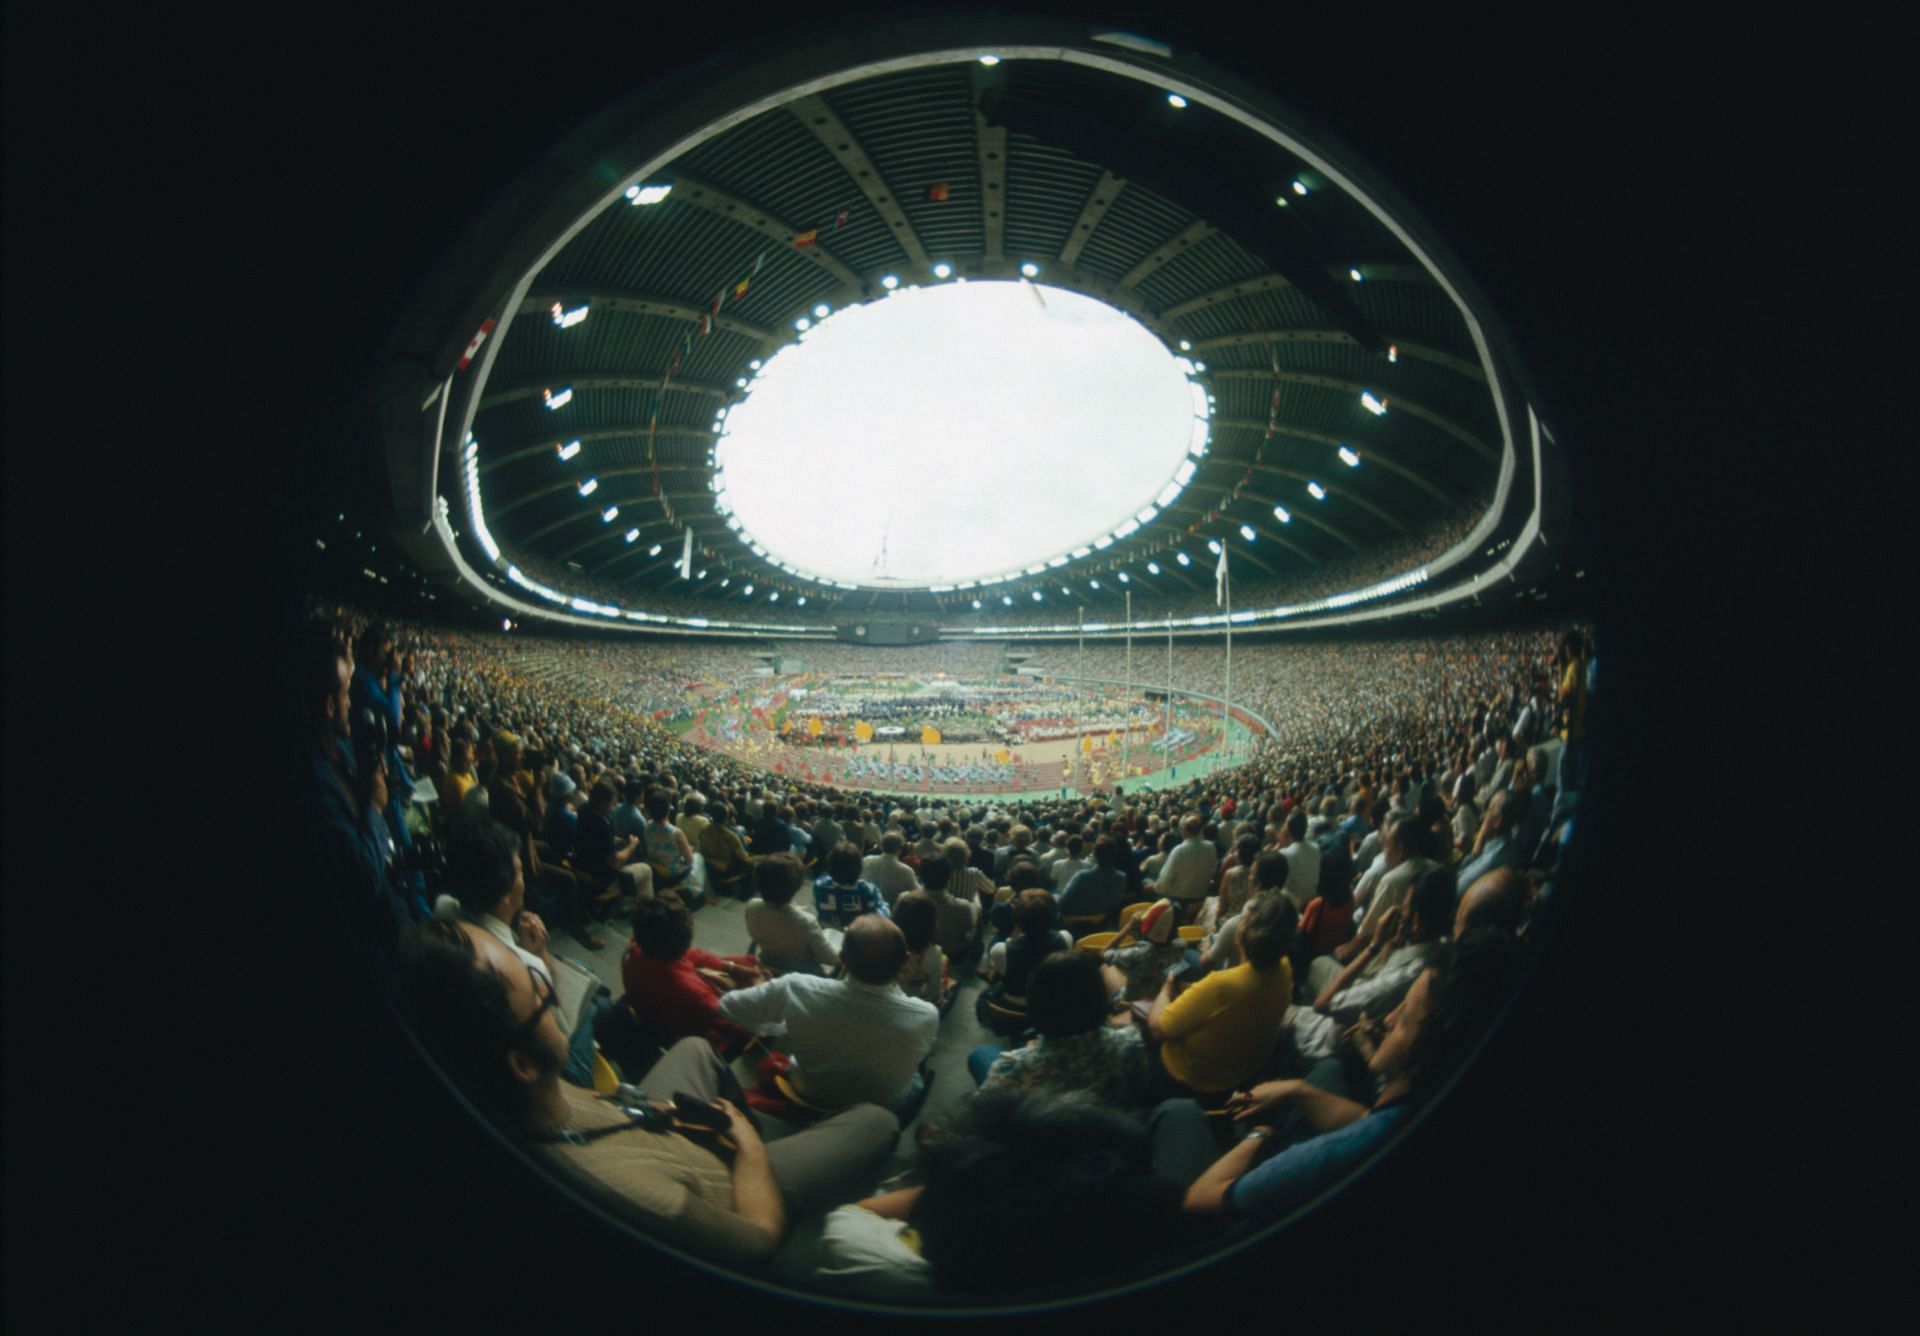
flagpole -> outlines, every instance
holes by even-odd
[[[1126,717],[1129,727],[1126,731],[1127,739],[1122,748],[1123,758],[1130,754],[1131,689],[1131,594],[1130,588],[1125,595],[1126,606],[1125,611],[1125,685],[1123,699]]]
[[[1167,652],[1166,689],[1164,697],[1165,713],[1165,722],[1163,730],[1163,738],[1166,743],[1164,755],[1170,766],[1172,753],[1171,738],[1171,699],[1173,675],[1173,642],[1170,611],[1166,617],[1167,627]]]
[[[1223,707],[1223,748],[1230,748],[1231,731],[1232,645],[1232,609],[1230,568],[1225,577],[1226,638],[1225,695]],[[1229,750],[1229,762],[1232,757]]]

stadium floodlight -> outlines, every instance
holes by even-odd
[[[944,279],[950,277],[953,271],[951,266],[943,261],[932,266],[932,272],[936,278]]]
[[[1388,359],[1390,363],[1397,363],[1398,355],[1397,345],[1390,345],[1388,351]]]
[[[983,607],[980,599],[971,599],[971,605],[974,610],[979,610]]]
[[[1290,185],[1297,196],[1305,197],[1308,193],[1308,187],[1301,181],[1296,178]]]
[[[748,379],[744,377],[737,377],[735,383],[736,387],[744,389],[749,385]]]
[[[1069,558],[1063,554],[1049,559],[1046,565],[1050,568],[1055,568],[1067,564]]]
[[[1369,411],[1377,416],[1385,414],[1388,410],[1388,401],[1375,396],[1371,391],[1363,390],[1361,396],[1361,402]]]
[[[1020,266],[1020,270],[1023,275],[1028,278],[1032,278],[1037,277],[1040,271],[1038,265],[1030,261],[1024,263]]]
[[[1141,523],[1135,519],[1129,519],[1115,530],[1113,536],[1117,539],[1123,539],[1138,531]]]
[[[605,523],[611,523],[618,515],[619,511],[617,505],[609,505],[606,509],[602,511],[601,517]]]
[[[1147,568],[1149,574],[1156,576],[1161,573],[1161,569],[1157,563],[1153,561],[1148,561]]]
[[[1291,522],[1291,514],[1282,506],[1276,505],[1273,511],[1275,518],[1280,522],[1284,524]]]
[[[897,288],[900,280],[897,275],[889,274],[882,277],[880,281],[883,288],[890,291]]]
[[[695,578],[699,580],[704,580],[708,573],[706,569],[702,568],[697,573]]]
[[[1012,605],[1012,599],[1010,595],[1003,595],[1002,598],[1003,605],[1010,606]]]
[[[1324,500],[1326,496],[1326,492],[1317,481],[1310,481],[1307,485],[1307,489],[1312,496],[1317,500]]]
[[[1208,550],[1215,555],[1219,555],[1222,551],[1221,545],[1217,539],[1210,539],[1208,542]]]
[[[1191,559],[1184,550],[1176,551],[1176,559],[1181,566],[1185,567],[1191,565]]]
[[[775,590],[770,593],[769,598],[769,602],[777,602],[780,596],[780,590]]]
[[[576,326],[586,320],[590,307],[584,304],[572,310],[564,310],[561,303],[556,302],[552,308],[552,322],[558,328],[564,329]]]
[[[1363,276],[1361,272],[1358,268],[1350,268],[1349,272],[1351,280],[1357,283],[1363,281]]]
[[[728,577],[723,577],[719,584],[719,588],[726,588],[730,583],[730,576]]]
[[[1042,591],[1036,589],[1036,590],[1031,591],[1031,599],[1036,602],[1042,601],[1043,597]]]
[[[1037,563],[1025,569],[1025,574],[1037,574],[1043,572],[1046,567],[1046,563]]]
[[[1130,583],[1130,577],[1128,572],[1122,571],[1117,574],[1118,580],[1122,583]]]
[[[750,597],[754,591],[754,586],[751,584],[746,584],[743,588],[743,596]]]
[[[1070,554],[1071,558],[1076,559],[1083,558],[1089,555],[1092,550],[1090,546],[1083,545],[1073,549]]]
[[[557,410],[570,402],[573,395],[570,385],[556,392],[550,388],[543,391],[543,397],[545,405],[549,410]]]
[[[663,549],[663,544],[656,543],[649,548],[647,556],[651,557],[655,557],[659,555]]]
[[[817,318],[825,319],[831,312],[831,307],[826,303],[819,303],[813,309],[813,315]]]
[[[1191,482],[1197,470],[1197,465],[1189,459],[1182,462],[1175,474],[1175,481],[1183,487]]]
[[[628,530],[624,537],[626,542],[630,544],[637,540],[640,531],[638,527]]]
[[[1169,93],[1167,97],[1168,104],[1176,109],[1184,109],[1188,104],[1187,100],[1183,97],[1177,94]]]
[[[1256,534],[1250,524],[1243,523],[1240,527],[1240,532],[1247,542],[1253,542],[1256,538]]]
[[[1098,579],[1094,579],[1089,582],[1091,589],[1098,590],[1100,587],[1100,583]]]
[[[1103,550],[1111,546],[1114,540],[1110,535],[1104,535],[1094,540],[1093,547],[1097,550]]]
[[[578,493],[583,498],[591,495],[598,487],[597,478],[590,477],[578,485]]]
[[[803,595],[796,600],[796,606],[804,606],[807,601],[807,596]]]
[[[1360,462],[1360,456],[1345,444],[1339,447],[1339,457],[1350,467],[1357,467]]]
[[[811,321],[805,316],[794,319],[793,328],[797,331],[803,332],[807,330],[811,327]]]
[[[1136,512],[1136,518],[1143,524],[1150,523],[1159,513],[1157,507],[1149,505]]]
[[[583,445],[578,438],[572,441],[556,447],[558,458],[563,461],[569,460],[578,455]]]
[[[984,66],[992,67],[1000,63],[1001,59],[998,55],[988,54],[981,54],[978,58],[978,63]]]
[[[749,369],[757,372],[761,370],[763,366],[762,359],[751,359],[749,363]]]
[[[673,188],[671,184],[648,186],[641,186],[637,184],[626,190],[626,197],[633,206],[642,206],[655,205],[666,199]]]

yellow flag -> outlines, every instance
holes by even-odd
[[[793,728],[793,723],[790,718],[782,721],[780,732],[783,736],[791,733]]]
[[[857,739],[863,742],[872,741],[874,734],[874,730],[871,724],[864,721],[857,721],[853,732]]]
[[[1011,756],[1010,751],[1006,749],[1001,749],[997,754],[997,759],[1000,763],[1005,764],[1010,762]]]
[[[817,737],[823,733],[824,729],[822,721],[819,717],[814,717],[809,719],[807,727],[810,736]]]
[[[1080,749],[1083,754],[1090,754],[1093,750],[1093,740],[1091,735],[1082,735],[1081,740]]]
[[[940,732],[931,725],[925,725],[920,739],[923,745],[932,745],[939,744],[942,740]]]

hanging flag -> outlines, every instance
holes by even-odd
[[[691,579],[692,551],[692,537],[691,528],[683,530],[683,545],[679,565],[679,572],[682,579]]]
[[[797,235],[792,242],[795,248],[802,248],[814,245],[817,241],[818,229],[810,229]]]
[[[1228,572],[1227,555],[1226,547],[1223,543],[1216,569],[1216,606],[1224,606],[1226,584]]]
[[[756,258],[753,270],[751,276],[757,276],[761,271],[766,259],[767,253],[764,249]]]
[[[848,221],[849,211],[843,208],[839,212],[836,217],[834,226],[834,230],[837,231],[846,226]]]
[[[668,378],[676,374],[682,364],[682,350],[676,349],[672,355],[666,373]]]
[[[709,314],[702,314],[699,323],[699,333],[701,337],[705,337],[710,333],[712,325],[712,316]]]
[[[495,326],[495,322],[492,318],[485,320],[466,348],[464,353],[457,364],[457,370],[464,371],[468,366],[487,336]]]
[[[928,200],[936,202],[946,202],[950,195],[950,185],[946,182],[941,182],[930,186],[927,192]]]
[[[740,280],[735,286],[733,290],[733,298],[736,302],[742,298],[748,290],[750,282],[750,276]]]

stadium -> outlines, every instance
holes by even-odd
[[[1570,461],[1518,340],[1423,214],[1330,126],[1251,78],[1147,32],[1044,16],[918,17],[767,47],[653,82],[571,128],[459,229],[412,290],[379,372],[375,495],[316,499],[301,545],[306,599],[290,636],[314,771],[310,856],[347,960],[458,1112],[501,1146],[487,1173],[546,1181],[638,1270],[872,1311],[999,1313],[1144,1290],[1365,1217],[1368,1178],[1410,1143],[1561,951],[1603,648]]]

